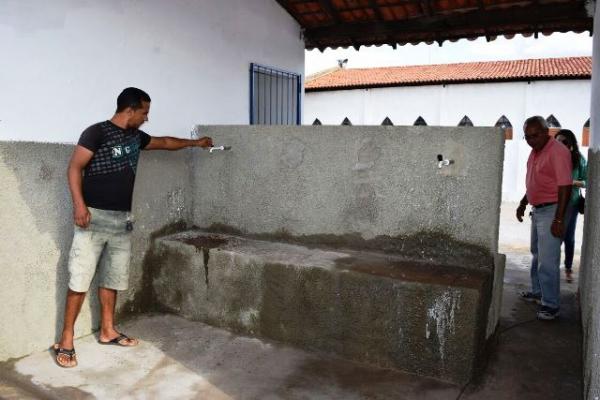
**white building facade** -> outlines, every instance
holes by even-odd
[[[110,118],[116,107],[116,98],[122,89],[129,86],[138,87],[148,92],[152,99],[150,119],[143,129],[152,134],[189,137],[191,127],[196,124],[248,124],[250,120],[250,64],[254,63],[279,69],[301,76],[304,70],[304,45],[299,24],[274,0],[207,0],[197,1],[177,0],[123,1],[113,0],[96,2],[61,0],[50,1],[0,1],[0,49],[2,56],[0,75],[0,140],[18,140],[75,143],[83,129],[96,122]]]
[[[347,117],[353,125],[380,125],[387,116],[394,125],[413,125],[420,116],[428,125],[455,126],[466,116],[471,120],[474,126],[494,126],[503,115],[509,120],[513,128],[513,139],[505,141],[505,155],[503,185],[503,201],[519,201],[525,193],[526,162],[531,149],[523,139],[522,127],[526,118],[533,115],[540,115],[546,118],[553,115],[563,128],[570,129],[576,134],[581,146],[584,126],[590,117],[590,103],[591,83],[590,79],[568,79],[564,80],[541,80],[506,82],[446,84],[417,86],[406,86],[345,90],[307,91],[305,98],[304,124],[312,124],[316,118],[324,125],[339,125]],[[587,155],[587,147],[581,147],[582,154]]]

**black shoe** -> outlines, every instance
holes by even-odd
[[[559,308],[554,308],[542,305],[539,309],[537,313],[537,318],[541,320],[552,320],[556,319],[559,315]]]
[[[523,291],[519,292],[519,297],[523,300],[528,302],[532,302],[538,304],[542,303],[541,302],[541,296],[533,294],[532,292],[528,291]]]

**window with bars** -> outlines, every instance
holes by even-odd
[[[267,125],[300,125],[301,121],[301,96],[301,75],[273,68],[251,63],[250,66],[250,125],[262,124]]]

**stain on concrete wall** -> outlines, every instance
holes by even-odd
[[[443,361],[446,357],[446,342],[456,333],[455,314],[460,310],[461,298],[461,291],[455,290],[449,288],[443,292],[438,297],[434,298],[433,304],[428,308],[427,315],[428,321],[426,324],[426,339],[436,340],[439,344],[440,357]]]
[[[294,139],[287,141],[284,145],[282,149],[281,162],[284,166],[290,169],[295,169],[299,167],[304,161],[304,154],[306,147],[302,141],[295,138]]]

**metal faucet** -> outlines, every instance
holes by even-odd
[[[437,163],[438,169],[440,169],[444,166],[448,166],[454,163],[454,160],[448,159],[444,159],[442,154],[438,154],[437,156],[438,164]]]
[[[214,146],[209,148],[209,153],[211,153],[218,150],[225,151],[231,150],[231,146]]]

